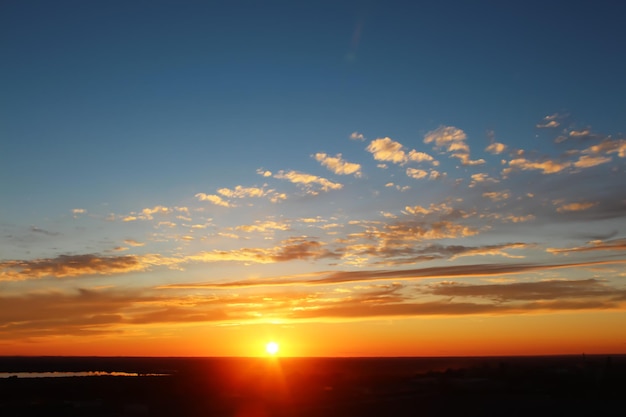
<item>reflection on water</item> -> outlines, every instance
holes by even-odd
[[[0,378],[47,378],[70,377],[87,377],[104,376],[127,377],[150,376],[168,376],[168,374],[148,373],[150,374],[139,373],[119,372],[115,371],[111,372],[99,371],[81,371],[79,372],[15,372],[11,373],[5,372],[0,372]]]

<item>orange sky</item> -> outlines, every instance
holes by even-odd
[[[626,335],[623,329],[626,313],[618,310],[587,314],[567,313],[518,315],[494,317],[427,317],[416,319],[389,319],[347,323],[252,324],[236,326],[185,325],[143,330],[122,339],[110,335],[90,338],[80,337],[58,337],[42,343],[0,344],[0,354],[6,355],[185,356],[264,356],[266,342],[273,340],[280,344],[279,356],[462,356],[626,353]]]
[[[626,95],[623,23],[626,2],[576,2],[545,2],[539,11],[523,2],[386,2],[308,0],[257,2],[85,2],[84,8],[64,0],[2,3],[2,92],[0,102],[0,355],[262,356],[268,339],[279,341],[283,356],[410,356],[626,353]]]

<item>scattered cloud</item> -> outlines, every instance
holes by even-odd
[[[335,183],[325,178],[296,171],[282,171],[282,170],[274,175],[274,178],[287,180],[293,183],[301,186],[310,194],[317,194],[319,188],[320,189],[325,192],[332,190],[338,190],[344,187],[339,183]]]
[[[265,189],[256,187],[245,187],[238,185],[233,189],[225,188],[221,188],[217,190],[219,194],[227,198],[247,198],[249,197],[258,198],[266,196],[269,193]]]
[[[324,166],[334,173],[338,175],[353,175],[358,178],[362,176],[361,165],[356,163],[350,163],[342,159],[342,155],[340,153],[334,157],[332,157],[324,153],[318,153],[313,157]]]
[[[550,120],[543,123],[540,123],[535,126],[538,128],[555,128],[561,125],[560,124],[558,121],[554,120]]]
[[[557,120],[566,117],[557,113],[550,115],[544,117],[542,122],[537,124],[536,127],[539,128],[555,128],[560,126],[560,122]]]
[[[531,161],[527,159],[523,158],[516,158],[508,162],[510,169],[517,169],[525,171],[530,170],[538,170],[545,174],[553,174],[560,173],[572,165],[568,162],[561,162],[556,160],[546,159],[539,161]],[[507,173],[511,171],[508,169]]]
[[[493,142],[485,148],[486,151],[496,155],[499,154],[503,153],[506,149],[506,145],[498,142]]]
[[[203,201],[207,201],[215,205],[225,207],[233,207],[233,205],[221,197],[217,195],[214,195],[202,193],[197,193],[195,196],[198,200]]]
[[[597,203],[587,202],[582,202],[578,203],[571,203],[563,205],[557,208],[557,212],[562,213],[567,212],[582,211],[587,210],[597,205]]]
[[[354,131],[356,132],[351,133],[350,138],[351,140],[355,140],[364,141],[365,139],[364,135],[361,133]]]
[[[422,179],[428,177],[429,173],[425,170],[413,168],[407,168],[406,172],[407,176],[408,176],[415,179]]]
[[[470,148],[466,141],[467,137],[464,131],[453,126],[440,126],[440,127],[427,133],[424,137],[424,143],[429,144],[433,144],[435,149],[443,150],[451,154],[450,156],[459,159],[463,165],[481,165],[485,163],[485,160],[481,159],[475,160],[470,159]]]
[[[391,162],[398,164],[406,163],[407,159],[407,155],[403,150],[403,146],[398,142],[394,141],[388,137],[373,140],[366,148],[368,152],[372,153],[375,160]]]

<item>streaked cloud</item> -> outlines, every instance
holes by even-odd
[[[547,248],[546,251],[550,253],[557,254],[566,254],[584,252],[609,251],[626,251],[626,239],[615,239],[613,240],[595,240],[587,243],[586,245],[582,246],[566,248]]]
[[[93,254],[86,254],[82,255],[60,255],[54,258],[26,260],[20,261],[15,260],[0,262],[0,281],[11,281],[49,277],[62,278],[86,275],[106,275],[145,270],[150,266],[150,262],[143,262],[142,258],[130,255],[124,256],[100,256]]]
[[[404,269],[384,270],[386,269],[330,272],[319,273],[314,278],[308,275],[301,277],[274,278],[232,281],[218,283],[210,282],[203,283],[171,284],[161,288],[236,288],[274,286],[297,285],[315,286],[382,281],[441,279],[455,278],[459,279],[480,278],[507,276],[532,272],[551,271],[562,269],[570,269],[584,267],[604,267],[612,265],[626,265],[626,260],[608,260],[606,261],[574,262],[570,263],[487,263]]]

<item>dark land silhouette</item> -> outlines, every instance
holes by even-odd
[[[0,373],[99,371],[137,373],[136,377],[106,376],[41,378],[9,377],[0,379],[0,416],[330,416],[619,416],[626,411],[626,355],[580,355],[576,356],[452,358],[150,358],[0,357]]]

